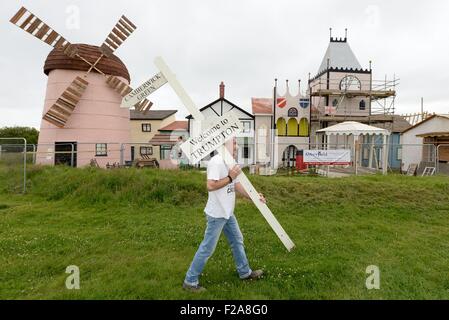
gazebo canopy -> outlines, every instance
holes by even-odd
[[[359,122],[351,121],[347,121],[322,129],[315,131],[318,133],[323,133],[327,135],[352,135],[356,136],[363,135],[390,135],[390,132],[388,130],[372,126],[367,125]]]

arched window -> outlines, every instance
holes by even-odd
[[[309,134],[309,124],[307,119],[302,117],[299,123],[299,135],[302,136],[308,136]]]
[[[276,123],[276,127],[277,131],[276,132],[278,136],[284,136],[286,135],[287,127],[286,122],[284,118],[279,118]]]
[[[288,111],[288,117],[298,117],[298,109],[292,107],[292,109],[291,107]]]
[[[337,107],[338,103],[338,100],[336,99],[335,98],[332,102],[332,106],[335,107]]]
[[[288,126],[288,136],[298,136],[298,123],[296,119],[294,118],[290,118],[288,121],[287,128]]]
[[[361,100],[359,104],[359,110],[366,110],[366,104],[364,100]]]

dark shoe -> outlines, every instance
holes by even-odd
[[[205,288],[199,285],[197,285],[193,286],[185,283],[184,282],[182,286],[185,290],[196,293],[205,292],[206,290]]]
[[[256,271],[252,271],[250,275],[245,278],[242,278],[242,280],[254,280],[261,279],[263,276],[263,271],[261,270],[254,270]]]

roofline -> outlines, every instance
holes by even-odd
[[[130,116],[130,120],[163,120],[176,113],[177,112],[179,111],[177,110],[149,110],[152,111],[170,111],[170,113],[166,116],[162,118],[151,119],[139,118],[134,118]]]
[[[330,42],[347,42],[347,37],[343,38],[330,37]]]
[[[346,72],[362,74],[371,74],[372,72],[373,71],[369,69],[365,69],[343,68],[337,68],[331,67],[325,69],[320,72],[315,76],[309,80],[309,83],[315,80],[321,76],[328,72]]]
[[[443,131],[441,132],[431,132],[419,134],[415,135],[418,137],[449,137],[449,131]]]
[[[437,114],[435,114],[431,115],[431,116],[416,124],[403,131],[402,134],[410,130],[411,130],[416,127],[429,120],[433,119],[435,117],[440,117],[448,119],[449,118],[443,117]]]
[[[201,112],[206,109],[210,107],[214,104],[220,101],[224,101],[228,103],[235,108],[236,108],[241,111],[247,115],[252,118],[254,118],[254,115],[244,110],[236,105],[225,98],[219,98],[205,106],[198,110]],[[192,119],[194,117],[191,115],[189,115],[184,118],[188,119]]]

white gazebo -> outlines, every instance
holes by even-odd
[[[358,158],[357,160],[358,138],[361,135],[383,135],[382,158],[382,168],[383,174],[387,174],[388,158],[388,138],[390,134],[388,130],[364,124],[359,122],[351,121],[347,121],[325,128],[316,131],[317,134],[325,134],[326,138],[326,147],[327,145],[328,137],[332,135],[342,135],[347,137],[352,135],[354,138],[354,162],[356,174],[357,174],[357,166]]]

